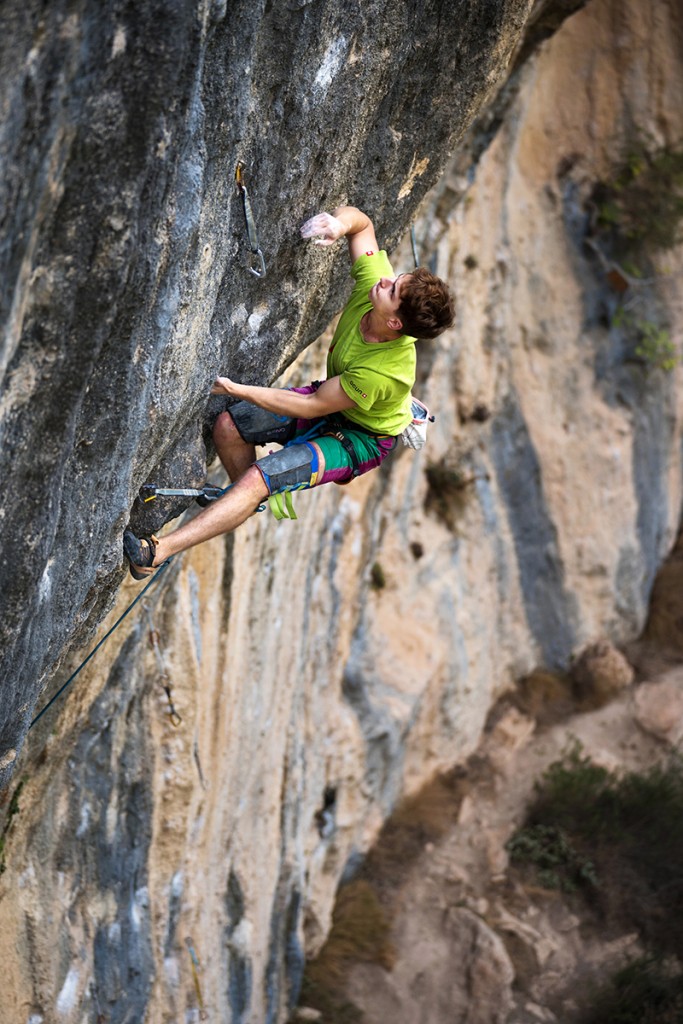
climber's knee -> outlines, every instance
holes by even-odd
[[[255,464],[262,476],[270,494],[313,487],[319,481],[320,469],[318,451],[314,445],[307,442],[299,444],[292,444],[259,460]]]
[[[213,429],[213,436],[214,442],[217,448],[227,444],[243,443],[243,440],[238,430],[230,413],[226,411],[220,414],[215,421]]]
[[[254,463],[240,478],[235,487],[241,490],[247,490],[255,494],[259,501],[268,494],[267,485],[257,463]]]

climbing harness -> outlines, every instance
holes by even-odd
[[[361,471],[360,464],[356,451],[351,441],[343,431],[339,418],[333,416],[328,418],[332,428],[326,432],[326,436],[330,436],[339,441],[349,457],[351,462],[353,478],[359,477]]]
[[[167,698],[168,704],[168,713],[171,724],[176,728],[182,723],[182,719],[175,708],[172,697],[172,686],[170,676],[166,668],[164,658],[161,649],[159,632],[154,626],[150,609],[146,604],[143,604],[149,623],[149,640],[155,654],[160,675],[160,681]]]
[[[243,177],[244,165],[240,160],[236,166],[235,179],[242,196],[244,212],[251,253],[251,262],[248,269],[251,274],[258,278],[263,278],[266,274],[266,265],[259,241],[248,191],[244,183]]]
[[[201,969],[199,960],[194,948],[192,937],[186,937],[185,943],[190,955],[194,985],[200,1012],[200,1020],[204,1021],[208,1019],[208,1015],[205,1009],[202,994],[199,976]]]
[[[224,489],[216,486],[206,485],[200,488],[170,488],[158,487],[155,485],[143,485],[140,491],[140,495],[143,503],[147,503],[153,500],[157,497],[173,496],[202,498],[207,503],[218,499],[224,493]]]

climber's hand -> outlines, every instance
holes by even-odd
[[[347,234],[347,229],[342,221],[329,213],[323,212],[308,220],[300,229],[301,234],[304,239],[314,239],[314,244],[328,246]]]
[[[210,395],[226,395],[230,397],[239,397],[238,392],[240,385],[226,377],[219,376],[216,379],[211,389]]]

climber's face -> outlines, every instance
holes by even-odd
[[[401,302],[401,293],[402,289],[410,278],[410,274],[402,274],[395,278],[385,277],[381,278],[369,291],[369,298],[374,308],[388,324],[392,325],[392,321],[397,321],[398,326],[391,329],[401,330],[401,324],[397,317],[397,312]]]

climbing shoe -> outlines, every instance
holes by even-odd
[[[130,572],[134,579],[139,580],[145,579],[148,574],[140,571],[142,568],[152,568],[158,540],[153,534],[148,537],[137,538],[131,530],[125,530],[123,540],[124,553],[130,564]]]

